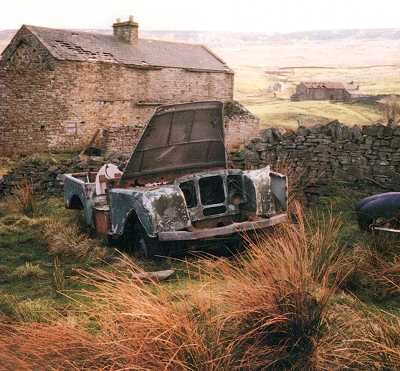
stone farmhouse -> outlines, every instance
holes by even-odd
[[[302,82],[296,86],[296,90],[295,94],[290,98],[293,100],[325,100],[344,101],[348,101],[351,97],[351,93],[347,89],[344,84],[340,82],[328,81],[305,81],[307,82]]]
[[[98,129],[142,125],[149,117],[156,106],[161,104],[213,100],[233,102],[234,72],[217,56],[204,46],[143,39],[139,38],[139,27],[131,16],[127,22],[118,21],[113,26],[114,34],[110,35],[23,25],[3,52],[0,64],[0,154],[19,153],[29,153],[37,151],[61,151],[79,148],[86,144]],[[258,120],[254,119],[253,128],[258,130]],[[232,128],[233,133],[244,132],[236,128]],[[232,125],[244,125],[242,121]]]

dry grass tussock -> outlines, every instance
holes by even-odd
[[[62,321],[50,324],[18,325],[3,322],[0,329],[0,364],[9,364],[16,367],[25,362],[29,368],[85,369],[188,370],[247,370],[270,369],[276,370],[299,369],[305,370],[364,369],[395,369],[400,366],[399,359],[398,320],[380,312],[370,314],[356,303],[338,303],[337,286],[345,279],[351,266],[336,243],[341,223],[332,216],[313,219],[311,225],[307,222],[299,206],[294,205],[297,224],[283,226],[268,236],[259,236],[255,242],[250,242],[247,251],[233,260],[220,259],[195,263],[191,270],[198,272],[196,284],[179,282],[179,292],[176,284],[145,283],[136,277],[142,271],[127,258],[123,258],[117,270],[97,270],[82,273],[85,279],[94,289],[82,293],[82,316],[86,325],[69,325]]]
[[[152,370],[156,369],[177,370],[225,370],[232,369],[225,337],[220,333],[223,326],[223,318],[218,315],[218,308],[210,296],[206,294],[206,289],[188,295],[176,296],[169,287],[155,282],[149,286],[137,279],[131,278],[141,271],[131,262],[125,261],[124,273],[100,271],[84,274],[86,278],[97,290],[84,293],[85,301],[90,300],[84,312],[95,326],[95,330],[91,333],[80,328],[69,327],[62,324],[18,327],[16,331],[0,332],[0,364],[3,356],[9,359],[15,356],[18,362],[24,353],[29,357],[31,367],[39,369],[45,365],[50,368],[123,369]]]
[[[0,157],[0,177],[6,175],[12,168],[14,164],[14,161],[11,159],[7,157]]]
[[[235,347],[242,350],[241,361],[241,369],[256,369],[268,367],[276,369],[309,369],[320,368],[326,360],[319,358],[319,346],[325,343],[328,304],[334,293],[337,285],[347,273],[345,259],[336,243],[341,223],[333,217],[319,220],[313,227],[312,233],[298,204],[294,204],[293,211],[297,220],[297,224],[283,226],[272,235],[258,237],[255,242],[249,241],[249,250],[237,260],[230,263],[219,264],[212,271],[213,279],[220,281],[222,301],[229,304],[230,308],[226,316],[241,332],[234,341]]]
[[[74,369],[78,363],[80,369],[90,369],[90,367],[86,367],[85,359],[93,354],[87,353],[96,347],[91,343],[88,335],[78,328],[70,327],[63,324],[56,323],[52,325],[41,323],[35,323],[28,325],[23,324],[19,325],[12,324],[0,318],[0,363],[3,370],[34,370],[41,369],[45,370]],[[45,352],[43,347],[46,347]]]
[[[46,275],[46,271],[45,271],[41,268],[39,264],[34,264],[30,262],[25,262],[25,264],[17,267],[11,275],[21,280],[28,279],[38,279]]]
[[[52,282],[53,286],[57,293],[59,293],[63,291],[65,287],[65,274],[63,266],[62,260],[59,255],[55,255],[53,258],[52,280]]]
[[[327,360],[324,370],[339,369],[344,369],[343,364],[349,369],[362,370],[400,370],[400,321],[398,317],[384,311],[368,307],[357,299],[342,295],[339,301],[332,306],[329,315],[329,332],[330,336],[327,338],[331,346],[323,346],[320,350],[320,356]],[[331,350],[336,348],[338,351],[326,353],[327,350]],[[346,351],[342,352],[345,347]]]
[[[13,199],[13,205],[18,212],[31,218],[37,210],[37,204],[35,200],[34,189],[33,185],[30,181],[25,181],[20,184],[16,186],[13,192],[12,201]]]
[[[351,273],[341,285],[353,291],[360,291],[365,293],[375,300],[379,301],[395,299],[399,297],[400,293],[400,256],[396,253],[390,253],[390,250],[394,247],[382,240],[380,244],[384,244],[386,248],[386,252],[381,252],[383,246],[379,246],[379,250],[371,246],[361,245],[355,247],[350,258],[354,267]]]
[[[369,358],[373,361],[369,364],[377,364],[383,369],[400,369],[400,322],[399,318],[385,312],[379,311],[381,312],[366,312],[366,314],[363,318],[365,325],[359,328],[363,331],[363,336],[365,343],[364,347],[368,349]]]
[[[46,217],[40,217],[30,218],[24,215],[10,213],[6,216],[0,218],[0,231],[6,233],[10,233],[17,232],[21,228],[40,227],[47,223],[50,219]],[[8,207],[7,210],[11,210]]]
[[[1,294],[0,299],[1,312],[4,314],[10,315],[16,318],[20,321],[25,322],[48,322],[54,320],[57,316],[56,312],[53,307],[51,301],[44,299],[25,299],[21,301],[21,299],[14,295],[8,294]]]
[[[81,232],[79,225],[73,223],[69,224],[65,224],[64,222],[54,219],[50,219],[43,225],[43,230],[44,236],[48,244],[48,247],[50,254],[66,257],[67,256],[84,259],[87,258],[96,258],[100,259],[105,257],[107,252],[105,248],[99,245],[97,241],[88,237],[86,233]]]

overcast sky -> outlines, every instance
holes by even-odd
[[[131,13],[142,29],[153,30],[189,30],[279,32],[289,32],[293,31],[352,28],[400,28],[400,0],[206,0],[12,0],[8,1],[0,0],[0,29],[19,28],[23,23],[50,27],[71,28],[109,28],[117,16],[126,19]]]

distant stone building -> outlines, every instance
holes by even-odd
[[[293,100],[322,100],[345,101],[350,100],[351,94],[347,89],[344,84],[340,82],[324,81],[316,82],[318,81],[308,81],[306,82],[302,82],[296,86],[296,90],[295,94],[290,98]]]
[[[51,150],[60,151],[78,148],[85,144],[99,128],[141,124],[146,121],[156,106],[162,104],[210,100],[233,101],[233,72],[223,61],[204,46],[142,39],[138,38],[138,24],[131,18],[126,22],[117,21],[113,26],[113,35],[98,34],[69,30],[53,29],[23,25],[2,54],[0,69],[0,154],[26,153]]]

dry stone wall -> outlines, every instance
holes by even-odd
[[[14,192],[16,186],[23,184],[27,182],[33,186],[35,193],[41,193],[62,195],[63,189],[63,175],[76,172],[97,172],[104,163],[105,159],[102,157],[94,157],[82,159],[77,156],[65,156],[59,157],[50,155],[40,155],[34,154],[20,159],[9,173],[2,178],[0,176],[0,199],[5,195],[9,194]],[[113,163],[119,166],[123,169],[125,162],[113,158]]]
[[[245,108],[244,106],[237,102],[230,102],[225,105],[225,116],[224,120],[225,124],[225,140],[227,147],[231,151],[236,150],[241,148],[253,138],[259,134],[260,130],[260,119]]]
[[[369,126],[356,127],[348,127],[336,121],[325,125],[309,128],[301,127],[294,131],[287,131],[276,128],[269,128],[263,131],[246,146],[243,156],[237,155],[233,157],[236,165],[256,168],[267,165],[285,162],[296,170],[296,173],[308,178],[310,184],[328,183],[332,180],[343,180],[352,181],[370,179],[381,184],[398,184],[400,180],[400,127],[394,128],[378,124]]]

